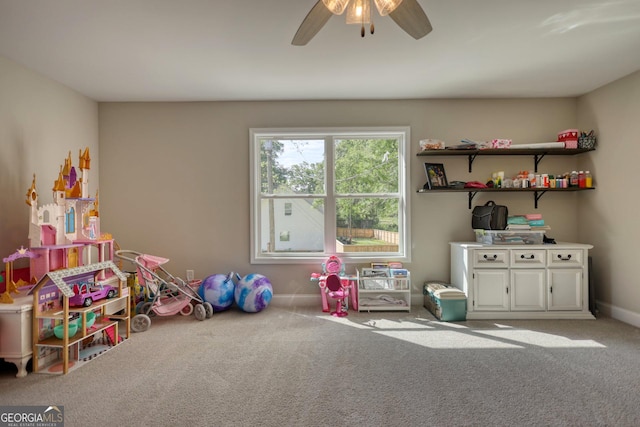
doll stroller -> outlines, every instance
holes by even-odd
[[[196,319],[201,321],[213,316],[213,308],[211,304],[203,301],[195,289],[182,279],[169,273],[163,266],[169,259],[130,250],[117,250],[114,255],[132,263],[136,266],[136,275],[142,290],[143,298],[136,306],[136,313],[131,322],[131,329],[135,332],[142,332],[148,330],[151,324],[151,316],[167,316],[179,314],[187,316],[193,313]]]

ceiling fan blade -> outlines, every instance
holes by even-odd
[[[389,15],[403,30],[416,39],[420,39],[432,31],[432,27],[428,18],[417,0],[403,0],[401,4],[392,12]]]
[[[319,31],[326,23],[333,14],[324,4],[322,0],[319,0],[306,16],[296,33],[292,41],[292,45],[301,46],[306,45]]]

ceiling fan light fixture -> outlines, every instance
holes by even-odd
[[[401,4],[403,0],[374,0],[376,7],[378,11],[381,16],[385,16],[392,12]]]
[[[336,15],[341,15],[345,10],[349,2],[349,0],[322,0],[327,9]]]
[[[347,9],[346,20],[346,24],[357,24],[361,25],[371,23],[371,19],[370,0],[352,0],[349,4]]]
[[[318,0],[301,23],[292,41],[292,46],[304,46],[320,31],[333,15],[339,15],[347,11],[347,24],[359,24],[361,28],[361,36],[365,37],[365,24],[370,24],[370,32],[374,35],[374,28],[371,3],[374,1],[380,16],[390,16],[395,23],[405,32],[416,40],[420,39],[430,33],[433,28],[427,16],[417,0]]]

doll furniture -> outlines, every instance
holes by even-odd
[[[349,296],[350,285],[348,279],[343,287],[343,282],[337,274],[329,274],[326,278],[327,295],[331,298],[336,300],[336,310],[329,313],[332,315],[338,317],[344,317],[348,315],[348,312],[344,309],[348,302],[345,302]]]
[[[330,312],[329,303],[328,298],[338,299],[344,303],[345,308],[351,304],[352,309],[358,311],[357,296],[357,276],[347,276],[344,271],[344,266],[339,258],[335,256],[330,256],[322,265],[322,273],[312,273],[311,277],[311,281],[318,284],[322,301],[322,312]],[[335,293],[340,291],[338,283],[342,289],[342,293]],[[335,290],[328,287],[330,284]]]

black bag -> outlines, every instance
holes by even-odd
[[[475,206],[472,212],[472,229],[497,230],[506,230],[508,213],[508,207],[501,205],[496,205],[494,201],[488,201],[484,206]]]

